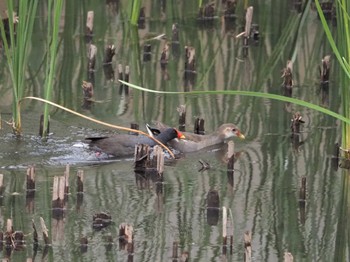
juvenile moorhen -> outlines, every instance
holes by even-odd
[[[140,144],[147,144],[153,146],[157,144],[154,140],[146,136],[139,135],[139,136],[125,134],[121,134],[108,137],[90,137],[85,140],[91,140],[89,144],[91,148],[97,151],[101,152],[118,157],[123,157],[132,156],[135,151],[135,145]],[[185,137],[181,132],[174,128],[166,128],[163,132],[155,138],[164,144],[165,144],[175,138],[183,139]]]
[[[169,141],[168,144],[173,148],[181,152],[185,153],[198,151],[203,149],[209,147],[222,144],[227,140],[232,137],[238,137],[244,140],[244,136],[237,127],[233,124],[227,123],[229,124],[224,124],[219,127],[216,131],[211,134],[207,135],[202,135],[186,132],[182,132],[185,138],[180,140],[176,139]],[[167,126],[161,123],[156,123],[158,130],[160,131],[156,131],[157,129],[153,129],[152,132],[153,134],[159,132],[161,133],[157,137],[163,132],[167,129]]]

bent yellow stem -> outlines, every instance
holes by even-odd
[[[163,147],[163,148],[167,150],[172,157],[175,158],[175,157],[171,150],[161,142],[155,138],[146,133],[142,131],[128,128],[115,125],[104,122],[84,115],[67,108],[64,107],[55,103],[41,98],[28,96],[30,97],[25,97],[20,100],[19,99],[18,105],[19,111],[20,109],[20,105],[23,100],[28,100],[26,99],[40,101],[53,106],[61,109],[75,115],[93,122],[101,125],[121,130],[131,132],[137,133],[148,137],[155,141],[155,142]]]

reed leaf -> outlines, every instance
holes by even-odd
[[[213,90],[205,91],[193,91],[187,92],[165,91],[161,91],[148,89],[120,80],[120,82],[133,88],[138,90],[152,93],[174,95],[219,95],[217,94],[234,95],[249,96],[253,97],[269,99],[277,100],[278,101],[291,103],[312,109],[319,112],[326,114],[350,125],[350,119],[330,110],[314,104],[301,100],[293,98],[275,94],[271,94],[267,93],[250,91],[232,90],[212,91]]]
[[[141,7],[141,0],[132,0],[131,2],[131,6],[130,21],[132,25],[137,25],[138,23],[139,16]]]

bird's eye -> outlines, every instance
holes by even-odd
[[[236,132],[236,128],[233,128],[232,131],[235,132]]]

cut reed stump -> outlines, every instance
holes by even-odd
[[[69,192],[69,183],[70,167],[68,163],[64,172],[65,187],[64,190],[64,198],[66,202],[67,200],[67,199]]]
[[[120,63],[118,66],[118,79],[121,80],[126,81],[124,82],[129,82],[130,68],[127,64],[127,67],[126,65],[123,73],[123,67]],[[128,86],[121,83],[120,85],[119,92],[120,95],[125,94],[123,95],[128,95],[129,93],[129,88]]]
[[[131,123],[130,126],[130,128],[135,130],[139,130],[139,124],[135,123]],[[131,132],[130,130],[129,134],[137,136],[138,134],[139,133]]]
[[[26,189],[27,193],[26,196],[29,197],[34,197],[35,189],[35,170],[34,166],[30,166],[27,168],[26,183]]]
[[[141,7],[139,13],[138,24],[138,28],[141,29],[145,29],[146,14],[145,13],[145,7]]]
[[[292,68],[293,64],[291,60],[288,60],[286,66],[282,71],[282,75],[281,78],[283,78],[283,83],[282,85],[284,89],[284,95],[287,96],[291,97],[292,93],[293,83],[293,79]]]
[[[245,22],[244,41],[244,46],[248,46],[249,44],[249,40],[251,33],[252,24],[253,16],[253,6],[249,6],[246,11]]]
[[[179,126],[178,125],[179,131],[180,131],[184,132],[186,129],[186,105],[179,105],[181,106],[177,107],[177,111],[179,114],[179,122],[178,120]]]
[[[8,250],[22,250],[25,246],[24,233],[21,231],[15,231],[14,232],[12,219],[7,219],[6,227],[6,231],[4,237],[5,244],[5,248]]]
[[[80,249],[81,253],[83,253],[87,252],[88,246],[88,238],[85,236],[84,236],[80,238]]]
[[[306,123],[302,120],[302,117],[300,113],[299,112],[295,112],[297,113],[294,113],[292,118],[291,121],[291,129],[292,133],[298,134],[299,132],[300,134],[300,130],[301,124],[302,124]]]
[[[112,66],[112,61],[113,57],[115,54],[115,49],[116,49],[114,45],[108,45],[105,49],[105,54],[103,62],[103,69],[104,75],[107,81],[114,81],[114,70]]]
[[[83,202],[84,190],[83,182],[84,178],[84,171],[82,170],[78,170],[77,173],[77,178],[76,182],[77,188],[77,203],[76,201],[77,210],[80,210],[80,208]]]
[[[196,61],[195,48],[194,48],[190,46],[185,46],[185,61],[184,80],[184,89],[185,91],[189,91],[189,88],[194,86],[195,83],[197,71],[196,73]]]
[[[113,57],[115,54],[115,49],[116,49],[114,45],[108,45],[105,49],[105,53],[103,63],[104,65],[111,64],[112,62]]]
[[[163,187],[164,175],[163,177],[164,171],[164,153],[162,147],[158,145],[157,145],[153,147],[153,156],[151,160],[149,161],[149,165],[146,173],[150,173],[152,179],[156,186],[157,202],[157,207],[162,207],[163,204],[162,199]]]
[[[333,150],[333,155],[331,161],[332,166],[335,171],[337,171],[339,166],[340,152],[340,148],[339,143],[335,143]]]
[[[259,26],[258,24],[252,24],[251,32],[251,36],[255,42],[258,42],[260,37]]]
[[[100,230],[108,226],[112,223],[111,215],[105,212],[101,212],[93,215],[93,223],[92,225],[94,230]]]
[[[205,5],[201,7],[200,7],[198,15],[198,20],[201,22],[205,21],[207,22],[213,20],[215,17],[216,10],[215,9],[215,3],[209,3]]]
[[[27,168],[26,181],[26,209],[28,213],[33,213],[34,209],[34,205],[35,187],[35,170],[34,166],[30,166]]]
[[[248,53],[249,41],[251,34],[252,23],[253,15],[253,6],[251,6],[247,8],[245,16],[245,26],[244,31],[237,35],[236,34],[236,38],[239,38],[243,36],[243,57],[247,57]]]
[[[235,18],[236,4],[237,6],[236,0],[227,0],[224,7],[224,15],[225,19],[230,18]]]
[[[84,171],[82,170],[78,170],[77,173],[77,193],[79,194],[83,194],[84,192],[83,180],[84,178]]]
[[[106,235],[104,239],[105,243],[106,243],[105,246],[107,252],[111,251],[113,246],[113,237],[110,235]]]
[[[320,90],[322,104],[324,104],[327,108],[329,104],[329,85],[330,65],[330,60],[331,56],[330,55],[326,55],[322,60],[321,62],[321,66],[319,66],[320,82],[320,86],[319,90]]]
[[[38,239],[38,235],[36,227],[34,221],[34,219],[32,219],[33,236],[33,243],[34,247],[37,247],[39,243]]]
[[[83,81],[82,83],[82,87],[84,100],[89,100],[90,102],[93,98],[94,92],[94,87],[92,83],[87,81]]]
[[[291,137],[292,143],[294,147],[295,150],[298,151],[300,146],[303,145],[304,142],[301,140],[301,136],[300,131],[301,125],[305,123],[302,119],[302,117],[299,112],[296,112],[293,116],[291,120],[291,133],[292,131]]]
[[[170,47],[169,43],[165,43],[163,47],[163,49],[161,53],[160,63],[162,71],[163,70],[165,70],[169,60],[170,52]]]
[[[134,250],[134,242],[133,229],[132,225],[126,223],[122,223],[119,227],[119,241],[120,249],[125,250],[130,254],[133,254]]]
[[[143,62],[147,62],[151,61],[152,53],[152,48],[151,44],[145,44],[143,47]]]
[[[195,120],[194,129],[194,133],[197,134],[201,135],[205,135],[204,124],[204,119],[200,118],[196,118]]]
[[[180,244],[176,241],[173,242],[172,252],[172,256],[173,262],[177,261],[178,257],[178,244]]]
[[[94,11],[88,11],[87,15],[86,26],[85,38],[87,43],[90,43],[92,40],[93,36],[93,32],[94,16]]]
[[[220,203],[220,199],[219,194],[217,190],[211,189],[207,194],[207,224],[213,226],[218,224],[219,219]]]
[[[92,82],[84,81],[82,83],[83,98],[83,102],[82,107],[84,109],[91,109],[91,107],[94,101],[93,99],[94,93],[94,89],[93,84]]]
[[[195,73],[196,71],[196,63],[195,52],[195,48],[190,46],[185,46],[185,74],[186,72],[191,73]]]
[[[112,64],[104,64],[103,66],[103,70],[106,81],[109,81],[114,82],[114,70],[112,66]]]
[[[52,207],[53,217],[58,220],[63,218],[64,212],[64,207],[65,203],[64,199],[65,193],[65,177],[63,176],[57,177],[59,176],[55,176],[54,179],[53,187],[52,202]]]
[[[301,0],[293,0],[292,3],[293,1],[293,6],[296,11],[298,12],[296,13],[301,13],[302,11],[302,7],[303,1]]]
[[[42,232],[45,245],[47,246],[51,245],[51,240],[50,240],[48,232],[49,232],[46,226],[44,219],[41,217],[40,216],[40,220],[41,228]]]
[[[134,163],[134,170],[135,172],[139,171],[143,172],[146,170],[148,162],[150,158],[150,146],[148,145],[143,144],[139,144],[135,146]]]
[[[294,260],[293,255],[289,252],[285,252],[284,255],[284,262],[293,262]]]
[[[233,250],[233,221],[229,218],[228,213],[229,210],[231,212],[229,208],[228,211],[226,207],[224,207],[222,208],[223,214],[223,255],[226,255],[227,251],[228,241],[228,237],[230,241],[230,254],[232,254]]]
[[[223,247],[222,251],[223,255],[226,255],[227,251],[227,211],[226,207],[223,207],[222,210],[223,227],[222,230],[223,243]]]
[[[306,178],[304,175],[301,180],[300,190],[299,195],[299,201],[305,202],[306,200]]]
[[[299,205],[300,217],[300,221],[303,225],[305,222],[305,218],[306,214],[305,210],[306,206],[306,178],[304,175],[301,179],[301,182],[299,194]]]
[[[0,206],[2,206],[3,197],[4,187],[4,183],[3,185],[4,181],[4,177],[3,174],[0,174]]]
[[[179,35],[179,31],[178,26],[175,22],[173,25],[172,23],[172,31],[171,46],[171,50],[173,57],[178,58],[180,55],[180,48]]]
[[[235,160],[234,147],[234,143],[233,141],[229,141],[228,144],[227,152],[227,156],[226,156],[228,161],[227,162],[227,176],[228,182],[232,188],[234,185],[234,164]]]
[[[251,260],[252,253],[251,238],[251,232],[247,231],[246,231],[244,235],[244,249],[245,247],[244,260],[246,262],[250,262]]]
[[[134,164],[134,169],[136,181],[136,183],[139,189],[142,189],[149,188],[149,178],[147,173],[146,175],[146,169],[148,165],[148,162],[150,158],[150,149],[149,145],[138,144],[140,145],[135,145]]]
[[[153,147],[153,157],[150,162],[150,168],[155,171],[156,174],[158,178],[158,181],[163,182],[164,164],[164,154],[163,150],[161,146],[156,145],[156,146]]]
[[[333,23],[336,23],[336,9],[333,3],[333,1],[325,1],[321,3],[320,4],[321,8],[324,16],[326,20],[332,20]],[[319,18],[320,18],[318,14],[317,12],[318,19]]]
[[[95,71],[96,57],[97,51],[97,47],[95,45],[91,44],[89,44],[88,53],[88,72],[92,72]]]
[[[39,128],[39,136],[42,137],[43,137],[44,127],[43,128],[44,122],[44,115],[42,114],[40,115]],[[49,134],[50,130],[50,118],[49,116],[47,130],[47,134]]]
[[[1,230],[0,232],[0,250],[3,250],[4,244],[4,234]]]
[[[188,262],[189,260],[189,252],[185,251],[183,253],[182,251],[180,258],[180,262]]]
[[[326,55],[321,61],[321,66],[319,68],[320,75],[320,79],[321,83],[325,83],[329,82],[330,68],[330,60],[331,56],[330,55]]]

